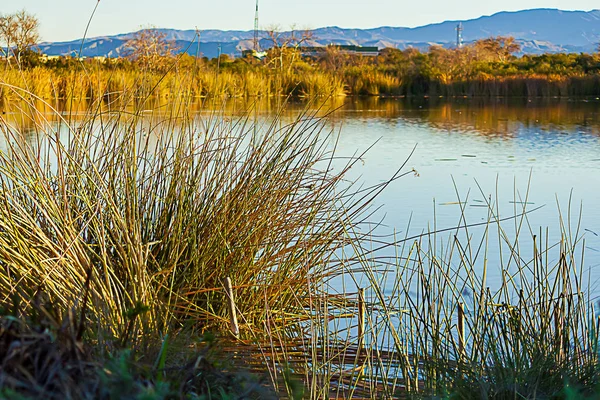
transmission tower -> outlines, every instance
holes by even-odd
[[[456,28],[457,35],[456,40],[456,47],[458,48],[462,48],[463,44],[463,40],[462,33],[464,29],[463,30],[462,22],[459,22]]]
[[[259,43],[258,32],[259,24],[258,26],[259,20],[259,7],[258,0],[256,0],[255,16],[254,23],[254,35],[253,50],[256,52],[260,51],[259,50]]]

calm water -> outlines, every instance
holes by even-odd
[[[585,240],[585,268],[590,272],[592,292],[599,292],[600,283],[600,100],[573,101],[553,99],[543,101],[515,100],[481,101],[470,99],[443,101],[436,99],[421,99],[417,101],[372,99],[368,101],[348,101],[336,114],[332,124],[340,132],[339,153],[349,155],[375,144],[351,172],[352,177],[370,184],[384,182],[407,158],[406,171],[414,168],[417,172],[392,183],[376,202],[380,208],[373,219],[382,221],[383,225],[377,228],[378,234],[389,234],[396,230],[399,236],[414,235],[435,227],[439,229],[454,227],[461,223],[460,200],[469,224],[484,222],[488,219],[487,199],[497,202],[501,218],[521,213],[524,205],[530,210],[541,207],[528,215],[529,226],[521,230],[524,245],[529,248],[531,233],[539,234],[540,228],[549,230],[551,240],[560,238],[560,215],[571,229],[574,235],[580,221],[579,229]],[[508,232],[514,232],[514,222],[503,223]],[[490,245],[490,262],[494,263],[494,249],[499,247]],[[490,282],[500,274],[490,270]],[[413,155],[408,157],[416,145]]]
[[[434,228],[440,229],[454,227],[461,223],[460,199],[468,222],[472,224],[486,221],[488,217],[487,199],[497,202],[501,218],[521,213],[524,203],[530,210],[542,206],[528,215],[529,226],[522,236],[548,228],[552,238],[559,239],[560,215],[567,221],[571,214],[571,227],[575,231],[581,210],[580,232],[586,239],[585,268],[591,272],[591,285],[600,293],[600,100],[570,100],[562,99],[532,100],[422,99],[417,100],[393,99],[346,99],[328,120],[329,126],[339,133],[338,156],[351,156],[373,146],[349,173],[349,178],[367,186],[385,182],[406,161],[405,171],[416,171],[394,182],[378,197],[372,209],[376,211],[371,221],[382,221],[376,228],[376,234],[390,235],[395,231],[399,237],[415,235]],[[287,116],[292,118],[305,104],[289,104]],[[232,104],[230,112],[248,109],[243,104]],[[18,110],[9,110],[8,116],[18,122]],[[35,124],[24,119],[20,123],[32,125],[31,135],[35,137]],[[266,115],[274,108],[261,107],[259,113]],[[192,112],[203,113],[200,105],[194,105]]]

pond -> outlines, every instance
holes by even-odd
[[[339,135],[336,152],[340,158],[355,156],[369,149],[349,172],[348,179],[366,187],[387,182],[403,164],[406,176],[393,182],[380,194],[372,205],[369,229],[384,237],[383,241],[416,236],[425,232],[467,225],[482,226],[490,219],[490,203],[498,218],[507,218],[505,226],[509,235],[519,228],[526,247],[532,247],[531,237],[547,231],[551,241],[559,241],[561,225],[574,236],[585,238],[585,270],[592,293],[600,292],[600,99],[539,99],[421,98],[405,99],[365,98],[348,98],[324,106],[322,110],[333,110],[327,121],[328,127]],[[8,109],[7,119],[27,126],[28,140],[35,142],[36,122],[19,117],[19,108]],[[250,107],[242,101],[232,101],[222,106],[225,114],[240,115]],[[284,119],[293,119],[307,104],[300,102],[287,104]],[[268,119],[278,107],[270,102],[257,105],[257,114]],[[201,118],[208,113],[206,101],[191,104],[189,111]],[[87,105],[82,104],[64,114],[76,119],[86,113]],[[509,217],[522,214],[528,210],[521,229]],[[499,268],[489,273],[490,286],[499,276]],[[493,260],[498,250],[490,245],[489,260]],[[67,103],[58,106],[59,110],[73,106]],[[482,232],[472,229],[474,236]]]
[[[493,203],[500,219],[522,214],[525,206],[529,213],[520,234],[528,256],[532,254],[531,236],[549,233],[550,241],[559,241],[561,223],[573,238],[576,234],[585,240],[584,275],[589,276],[590,291],[598,293],[600,274],[600,100],[536,99],[420,99],[349,99],[335,114],[332,124],[339,132],[338,154],[351,155],[373,146],[349,174],[368,185],[384,182],[406,161],[406,171],[417,171],[392,183],[377,199],[374,206],[379,207],[372,221],[381,221],[375,232],[386,236],[396,231],[398,237],[410,237],[425,232],[469,224],[483,223],[489,219],[488,201]],[[516,229],[514,221],[509,220],[503,225],[514,234]],[[496,245],[490,245],[489,260],[494,259]],[[490,285],[499,272],[489,272]]]

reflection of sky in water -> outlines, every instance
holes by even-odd
[[[460,221],[460,210],[457,204],[457,193],[466,204],[467,222],[472,223],[486,221],[488,213],[484,201],[487,197],[498,198],[501,218],[520,212],[527,192],[530,173],[531,179],[527,201],[529,208],[544,207],[528,215],[528,219],[533,233],[539,234],[539,227],[550,227],[550,238],[558,239],[559,229],[558,201],[565,221],[571,192],[571,225],[575,228],[579,213],[579,206],[583,204],[583,217],[581,221],[581,233],[585,232],[586,243],[585,266],[592,269],[592,283],[600,288],[600,236],[600,183],[600,138],[598,131],[600,105],[582,114],[586,126],[578,125],[576,117],[571,116],[566,125],[548,124],[546,119],[536,124],[530,120],[502,120],[502,132],[491,130],[481,132],[461,113],[454,125],[451,113],[445,115],[443,124],[439,122],[439,112],[405,110],[381,116],[373,108],[366,117],[356,110],[341,111],[341,117],[333,123],[340,129],[339,153],[343,155],[352,154],[358,149],[364,149],[378,141],[374,147],[364,158],[364,164],[357,164],[350,175],[371,184],[384,181],[402,164],[416,144],[416,150],[406,167],[417,169],[419,177],[407,176],[393,183],[375,203],[382,208],[374,220],[382,219],[385,225],[376,230],[380,234],[389,233],[394,229],[405,232],[408,222],[412,218],[409,234],[417,234],[433,225],[434,201],[437,228],[455,227]],[[523,229],[523,246],[531,250],[529,234]],[[503,224],[509,231],[514,230],[514,221]],[[489,115],[492,124],[494,115],[507,115],[506,110]],[[490,261],[494,256],[495,249],[490,245]],[[543,109],[536,109],[537,114],[544,113]],[[494,279],[494,273],[490,271],[489,278]]]

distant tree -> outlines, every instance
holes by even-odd
[[[516,42],[514,37],[507,37],[499,36],[478,40],[474,45],[480,58],[490,60],[505,62],[513,55],[521,50],[521,46]]]
[[[143,29],[135,33],[132,38],[125,43],[125,56],[132,61],[136,63],[144,69],[159,72],[165,71],[172,63],[178,48],[173,41],[167,39],[166,34],[153,27]]]
[[[267,30],[268,37],[271,42],[271,47],[267,55],[267,65],[270,65],[281,72],[290,72],[295,63],[300,57],[299,48],[303,43],[312,39],[312,33],[308,30],[304,30],[299,33],[293,28],[288,32],[281,32],[279,28],[275,26]]]
[[[0,41],[3,45],[2,50],[4,56],[8,59],[13,55],[19,62],[22,56],[30,52],[35,45],[39,40],[39,21],[34,15],[30,14],[24,10],[22,10],[15,13],[6,15],[0,15]]]
[[[429,48],[428,54],[431,63],[429,72],[430,76],[443,84],[450,84],[460,73],[461,68],[460,57],[460,49],[448,49],[438,45],[434,45]]]
[[[379,67],[387,73],[395,74],[400,78],[404,79],[409,76],[415,76],[420,74],[423,66],[422,64],[428,60],[428,55],[422,53],[416,48],[410,47],[404,50],[400,50],[396,48],[386,48],[380,51],[379,55],[376,60]]]
[[[336,73],[340,72],[350,64],[350,59],[348,55],[342,52],[338,46],[328,45],[330,46],[326,46],[324,52],[320,56],[318,60],[322,68],[328,71]]]
[[[378,63],[385,65],[396,64],[400,63],[405,62],[405,58],[403,52],[396,48],[387,47],[387,48],[382,49],[377,57]]]
[[[4,57],[8,60],[11,54],[11,47],[13,43],[12,40],[14,36],[14,32],[16,29],[16,23],[14,15],[0,15],[0,41],[2,45],[1,50]]]

